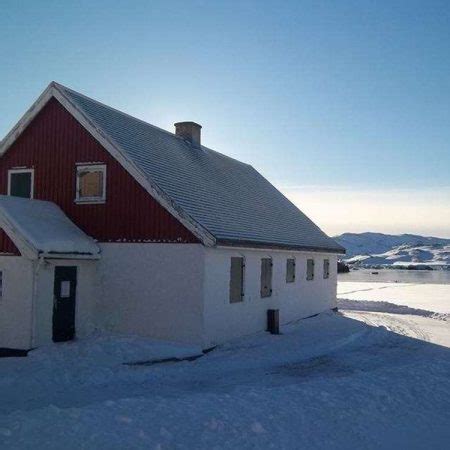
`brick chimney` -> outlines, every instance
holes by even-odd
[[[191,122],[181,122],[175,123],[175,134],[190,142],[193,146],[200,147],[201,143],[201,125],[194,122]]]

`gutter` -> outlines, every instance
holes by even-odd
[[[222,239],[217,239],[217,246],[230,247],[237,247],[253,249],[281,250],[302,251],[329,253],[344,255],[346,254],[346,250],[342,247],[341,249],[334,247],[301,246],[297,245],[281,244],[268,243],[246,240]]]
[[[64,259],[87,260],[98,260],[102,257],[100,253],[96,254],[80,252],[69,253],[57,252],[39,252],[39,258],[52,259]]]

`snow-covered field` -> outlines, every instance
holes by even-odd
[[[357,300],[340,300],[340,307],[349,308],[338,313],[327,313],[284,327],[281,337],[264,334],[237,340],[195,360],[147,365],[126,365],[121,363],[172,357],[189,357],[197,354],[199,350],[139,339],[104,336],[71,343],[55,345],[32,352],[28,358],[0,358],[0,449],[176,449],[249,448],[368,449],[447,449],[450,438],[450,324],[442,308],[438,317],[428,314],[430,307],[417,309],[420,304],[395,308],[395,298],[384,296],[390,303],[364,301],[364,294]],[[433,294],[419,290],[417,296]]]
[[[450,284],[389,283],[377,282],[340,282],[338,285],[338,297],[353,300],[378,301],[385,301],[399,305],[403,305],[439,313],[450,314]]]

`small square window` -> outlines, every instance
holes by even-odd
[[[295,281],[295,259],[291,258],[289,258],[288,260],[287,258],[286,269],[286,281],[287,283],[291,283]]]
[[[90,203],[104,202],[106,199],[106,165],[79,165],[77,168],[76,193],[76,202],[83,203],[83,202]]]
[[[34,169],[13,169],[8,171],[8,195],[13,196],[31,199],[33,197]]]
[[[314,279],[314,259],[308,259],[307,262],[307,280],[310,281]]]
[[[323,277],[324,279],[328,279],[330,275],[330,263],[329,259],[324,259],[323,264]]]

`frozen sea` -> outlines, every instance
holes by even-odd
[[[357,270],[353,270],[348,273],[338,275],[338,282],[372,282],[395,283],[433,284],[450,284],[450,270],[407,270],[385,269],[361,269]]]

